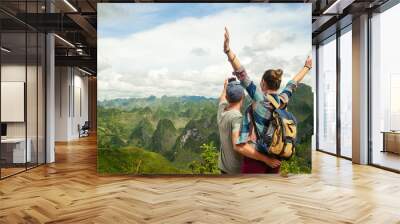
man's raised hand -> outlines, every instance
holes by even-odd
[[[224,82],[224,90],[226,90],[227,89],[228,79],[225,79]]]

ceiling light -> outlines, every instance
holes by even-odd
[[[74,45],[70,42],[60,36],[56,34],[53,35],[65,43],[73,48],[75,48],[75,45]]]
[[[78,55],[83,55],[84,51],[83,53],[83,49],[79,48],[77,48],[76,51]]]
[[[4,47],[1,47],[1,51],[3,51],[7,53],[10,53],[12,51]]]
[[[346,8],[354,2],[356,0],[337,0],[327,8],[322,14],[326,15],[327,14],[342,14],[344,9]]]
[[[78,12],[78,11],[68,0],[64,0],[64,1],[74,12]]]
[[[84,73],[90,76],[92,76],[92,74],[87,71],[82,69],[78,67],[78,71],[79,70]]]
[[[330,13],[331,10],[335,8],[339,1],[340,3],[340,0],[339,0],[337,0],[325,10],[324,11],[322,14],[326,14]]]

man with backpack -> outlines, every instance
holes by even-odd
[[[252,100],[252,104],[247,109],[242,122],[239,139],[236,143],[237,148],[246,148],[251,147],[264,154],[270,157],[272,161],[284,159],[288,159],[294,154],[295,150],[297,124],[296,120],[292,114],[286,110],[289,100],[298,84],[311,69],[312,63],[310,56],[307,59],[304,66],[299,73],[294,76],[292,80],[288,82],[286,86],[282,92],[278,93],[283,75],[282,69],[270,69],[265,72],[260,83],[261,90],[250,80],[246,72],[235,55],[231,50],[229,46],[229,33],[226,27],[225,29],[224,51],[234,70],[233,74],[240,80],[241,85],[245,88]],[[272,165],[260,162],[251,158],[245,157],[241,169],[243,173],[278,173],[280,168],[280,163],[272,163]]]

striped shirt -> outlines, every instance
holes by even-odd
[[[240,80],[241,84],[246,90],[252,100],[253,116],[258,133],[264,133],[264,131],[268,126],[271,119],[274,108],[272,104],[257,86],[251,81],[246,72],[243,67],[238,70],[231,73],[236,76]],[[261,145],[257,144],[254,133],[252,133],[252,129],[253,125],[251,121],[250,112],[250,107],[248,107],[244,115],[242,122],[239,138],[236,144],[240,144],[250,142],[256,143],[257,148],[261,151],[266,151],[265,149],[261,149]],[[270,94],[279,104],[281,108],[285,108],[289,101],[292,96],[292,94],[297,87],[297,82],[290,80],[280,94]]]

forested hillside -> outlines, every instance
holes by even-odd
[[[217,122],[217,99],[194,96],[171,97],[165,96],[159,98],[153,96],[146,98],[133,98],[98,101],[98,145],[99,153],[98,166],[99,172],[110,173],[158,174],[167,173],[196,173],[215,174],[219,172],[216,168],[216,161],[220,143]],[[313,95],[309,86],[301,85],[295,93],[289,107],[290,111],[294,113],[299,122],[299,144],[296,156],[283,167],[291,172],[310,172],[311,165],[310,148],[313,123]]]

